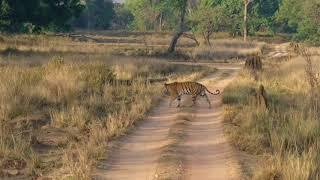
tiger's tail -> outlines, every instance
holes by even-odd
[[[216,95],[220,94],[220,90],[217,89],[215,92],[215,93],[210,92],[206,87],[206,91],[210,93],[211,94]]]

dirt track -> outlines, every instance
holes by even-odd
[[[223,115],[223,109],[221,105],[221,95],[217,96],[209,96],[213,106],[210,110],[207,103],[204,98],[199,98],[197,106],[193,108],[193,117],[185,128],[186,137],[183,142],[182,146],[184,158],[183,165],[183,179],[199,179],[203,180],[208,179],[240,179],[240,173],[238,163],[233,151],[223,134],[223,127],[222,123]],[[158,166],[158,160],[161,156],[162,150],[169,142],[168,138],[169,130],[174,124],[176,118],[184,107],[180,109],[168,107],[168,99],[165,99],[151,112],[149,116],[130,133],[125,137],[120,140],[119,145],[112,150],[107,160],[99,166],[99,169],[95,172],[94,179],[108,179],[115,180],[122,179],[139,180],[162,179],[155,173]],[[219,72],[202,80],[203,84],[207,85],[208,89],[213,91],[218,88],[222,91],[237,73],[237,66],[219,66]],[[188,97],[182,100],[184,101],[183,105],[188,106],[189,101]]]
[[[240,179],[239,167],[233,151],[223,134],[223,126],[222,122],[223,118],[223,108],[221,104],[221,96],[217,97],[211,97],[211,101],[213,105],[213,109],[206,108],[207,105],[205,101],[202,101],[197,109],[196,116],[187,129],[187,139],[184,146],[186,158],[186,166],[185,175],[186,179],[203,180],[208,179],[233,179],[237,180]],[[223,90],[225,86],[229,83],[237,72],[233,70],[222,70],[225,77],[220,78],[221,74],[217,76],[212,76],[207,78],[203,82],[209,89],[213,90],[217,88]],[[217,77],[219,78],[212,83],[209,82]]]

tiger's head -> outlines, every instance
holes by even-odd
[[[163,95],[170,96],[171,92],[172,94],[173,89],[175,89],[176,82],[172,82],[174,83],[165,83],[164,86]]]

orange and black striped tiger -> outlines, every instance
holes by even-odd
[[[214,93],[210,92],[205,86],[199,83],[195,82],[175,82],[167,84],[167,83],[164,84],[165,88],[165,93],[170,95],[171,97],[171,99],[169,105],[170,107],[172,103],[176,98],[178,101],[178,106],[176,107],[180,107],[181,96],[184,95],[192,95],[192,99],[193,103],[192,106],[195,105],[196,99],[199,95],[203,97],[203,96],[207,98],[206,99],[209,105],[209,108],[211,108],[211,103],[206,93],[207,92],[209,92],[211,94],[216,95],[220,94],[220,90],[216,90],[216,92]]]

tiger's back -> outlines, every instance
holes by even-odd
[[[168,84],[168,86],[171,90],[172,92],[175,91],[176,91],[176,94],[180,95],[185,94],[190,95],[197,94],[204,90],[204,86],[202,84],[195,82],[173,82],[175,83]]]

